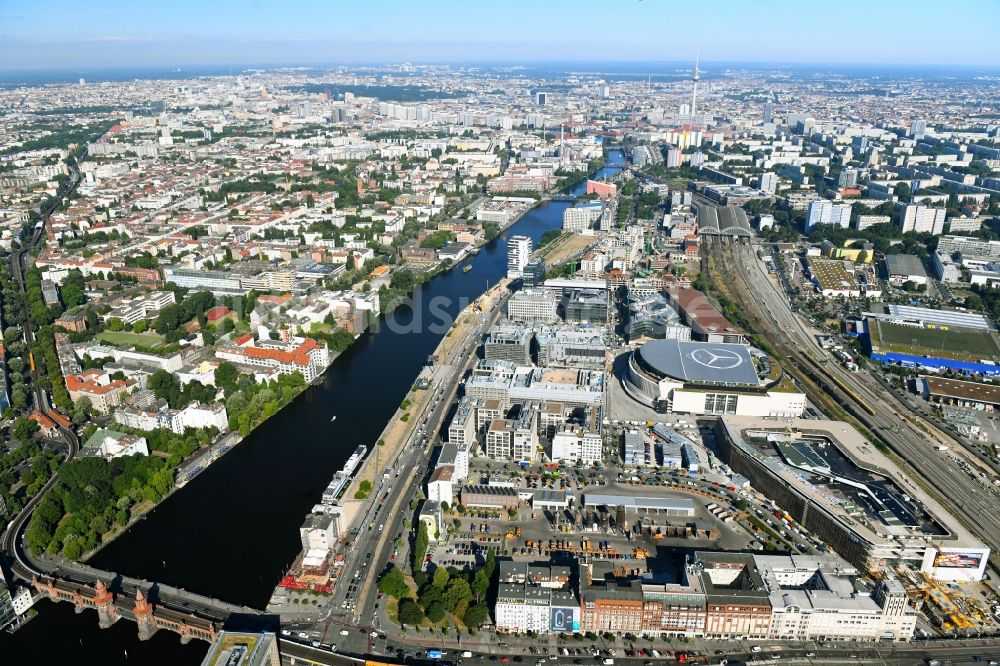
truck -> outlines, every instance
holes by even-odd
[[[438,649],[431,649],[426,651],[426,658],[431,659],[438,660],[443,658],[447,653],[446,651]]]

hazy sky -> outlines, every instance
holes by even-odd
[[[589,60],[668,61],[691,60],[699,42],[705,61],[949,64],[1000,66],[1000,42],[994,34],[1000,23],[1000,1],[849,0],[715,0],[710,2],[662,0],[420,0],[305,1],[287,0],[84,0],[0,0],[0,69],[215,65],[362,62],[449,62]]]

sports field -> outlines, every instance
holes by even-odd
[[[871,327],[872,343],[874,347],[883,351],[932,357],[938,356],[971,361],[1000,358],[1000,340],[995,332],[991,331],[951,327],[947,328],[921,328],[876,321],[877,325]]]
[[[116,346],[129,346],[134,345],[149,348],[155,348],[164,344],[164,337],[154,333],[137,333],[126,331],[103,331],[97,335],[98,340]]]

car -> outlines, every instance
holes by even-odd
[[[314,648],[319,648],[321,644],[322,643],[318,640],[315,640],[311,641],[311,646]]]
[[[547,658],[551,661],[555,661],[559,658],[555,655],[551,655]]]
[[[508,657],[504,656],[505,657],[501,657],[500,662],[503,663],[508,663],[509,661]]]
[[[290,637],[293,633],[287,629],[283,629],[282,628],[281,633],[283,636]]]
[[[770,654],[770,659],[775,660],[776,660],[780,659],[781,655],[777,653],[774,653]]]
[[[755,645],[751,647],[751,652],[757,653],[761,652],[762,648],[758,645]]]
[[[721,655],[725,654],[726,653],[722,650],[715,650],[714,654],[718,656]]]
[[[308,639],[309,637],[307,633],[305,632],[298,632],[298,637],[304,639]]]
[[[805,652],[805,657],[809,658],[816,657],[816,653],[814,652],[807,652],[806,654]]]
[[[337,651],[337,647],[336,644],[331,644],[329,648],[330,652],[333,653]]]
[[[347,629],[343,629],[339,631],[339,633],[341,636],[345,636],[349,635],[349,631]]]

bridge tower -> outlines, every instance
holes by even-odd
[[[137,588],[134,609],[134,613],[138,628],[138,632],[140,640],[147,640],[151,638],[157,629],[153,615],[153,606],[150,604],[141,590]]]
[[[95,585],[95,596],[93,601],[99,616],[99,626],[103,629],[110,628],[120,617],[114,604],[114,596],[102,579],[98,579]]]

